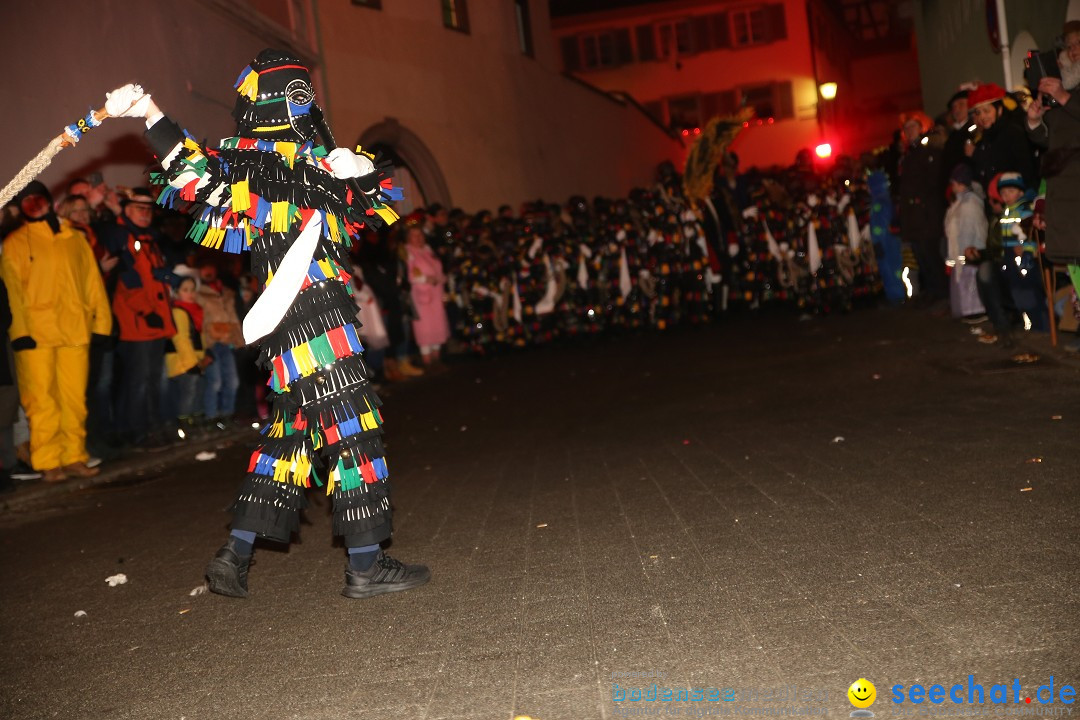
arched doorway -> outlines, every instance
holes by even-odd
[[[437,202],[447,207],[451,205],[450,193],[444,177],[433,154],[415,133],[401,125],[396,119],[389,118],[367,129],[360,135],[359,144],[369,151],[380,151],[394,162],[396,168],[394,182],[403,189],[405,199],[395,205],[395,209],[403,216],[414,210]]]

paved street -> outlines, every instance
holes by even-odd
[[[1056,687],[1080,682],[1078,555],[1080,380],[1077,366],[1054,356],[1019,366],[1000,348],[980,346],[962,325],[913,310],[871,310],[801,323],[788,315],[736,316],[709,328],[623,338],[457,363],[445,375],[394,388],[384,401],[396,511],[393,556],[430,564],[434,580],[422,589],[361,601],[341,597],[345,552],[331,541],[328,501],[315,489],[298,544],[257,550],[247,601],[189,592],[202,585],[202,569],[222,540],[247,453],[241,443],[208,463],[179,463],[149,481],[76,490],[0,515],[2,718],[267,718],[388,720],[454,718],[569,720],[618,717],[632,704],[613,699],[613,687],[798,688],[796,699],[666,703],[684,715],[735,708],[824,708],[830,717],[848,716],[847,686],[862,676],[877,684],[877,716],[896,716],[890,687],[920,683],[1022,683],[1021,703],[1054,675]],[[112,588],[104,580],[119,572],[129,581]],[[616,678],[631,672],[664,674],[657,678]]]

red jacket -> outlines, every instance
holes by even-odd
[[[131,225],[122,214],[115,226],[108,227],[102,236],[109,252],[118,258],[118,280],[113,299],[112,307],[120,329],[119,340],[124,341],[145,341],[170,338],[176,334],[170,303],[170,290],[165,281],[169,274],[164,258],[158,247],[156,234],[150,229],[144,229]]]

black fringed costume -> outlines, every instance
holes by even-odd
[[[382,203],[401,196],[391,185],[389,164],[375,164],[375,171],[357,179],[365,195],[358,196],[330,172],[325,148],[313,145],[314,129],[309,113],[314,98],[306,68],[283,52],[263,51],[236,81],[238,137],[224,139],[217,148],[203,147],[166,117],[153,124],[146,134],[166,170],[154,180],[164,187],[157,202],[170,207],[179,199],[190,202],[195,221],[188,236],[202,245],[236,253],[250,250],[252,270],[269,293],[286,254],[305,232],[319,236],[300,290],[262,341],[259,362],[270,370],[274,420],[263,429],[264,440],[253,453],[233,511],[233,529],[252,531],[264,538],[286,542],[298,526],[298,513],[306,504],[304,488],[325,483],[333,501],[333,531],[350,547],[378,544],[391,533],[388,472],[382,444],[380,401],[369,383],[370,374],[362,358],[345,248],[362,227],[395,222],[397,215]],[[322,454],[328,477],[318,478],[312,464],[316,452]]]

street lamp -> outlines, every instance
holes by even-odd
[[[825,100],[832,100],[836,97],[837,89],[837,84],[834,82],[826,82],[820,84],[818,88],[822,98]]]

